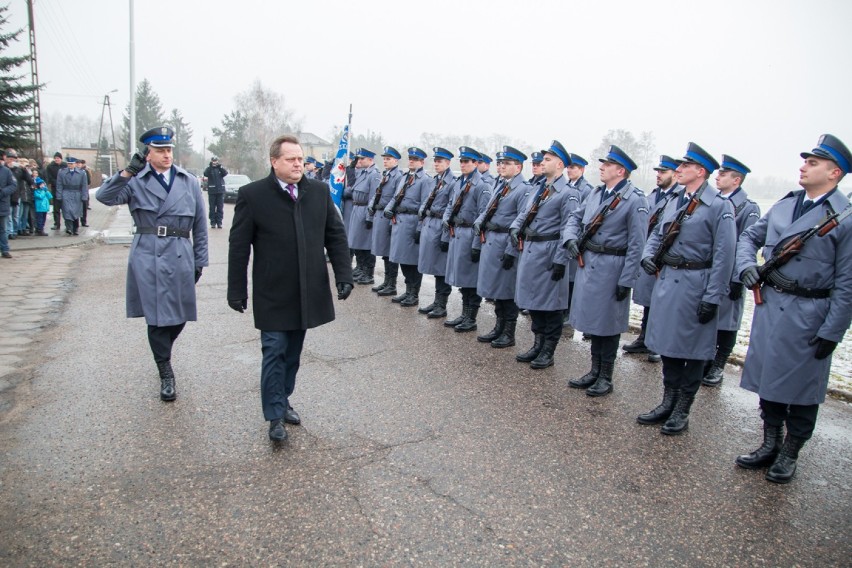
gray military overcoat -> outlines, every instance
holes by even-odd
[[[421,233],[418,260],[418,270],[423,274],[442,276],[446,275],[447,259],[447,252],[440,250],[441,240],[448,241],[447,231],[442,227],[442,220],[455,180],[449,168],[442,174],[434,177],[430,185],[428,194],[424,197],[420,210],[420,215],[423,219],[420,226]],[[428,210],[425,210],[429,196],[435,190],[435,196]]]
[[[61,209],[63,218],[67,220],[76,220],[82,218],[83,208],[83,194],[88,192],[88,180],[85,172],[78,169],[63,168],[59,172],[57,178],[57,185],[56,198],[62,201]]]
[[[449,222],[456,199],[461,195],[461,208],[453,220],[456,224],[452,237],[448,231],[446,238],[449,243],[447,258],[446,281],[449,285],[466,288],[476,288],[478,276],[478,265],[471,260],[471,254],[474,238],[472,224],[484,210],[491,196],[491,186],[482,179],[482,175],[476,170],[467,178],[462,175],[454,185],[443,219]],[[464,193],[469,184],[468,192]]]
[[[653,288],[656,281],[656,276],[648,274],[641,269],[632,293],[632,299],[635,304],[646,307],[650,307]],[[662,210],[675,193],[680,186],[675,184],[663,195],[661,188],[657,187],[647,196],[649,204],[649,224],[651,217],[657,214],[657,225],[661,219]],[[653,229],[649,227],[648,236]]]
[[[371,254],[382,257],[386,257],[390,254],[391,232],[391,221],[383,216],[382,213],[387,204],[393,196],[394,189],[396,188],[403,174],[397,166],[383,173],[383,177],[380,183],[381,189],[381,195],[373,213],[367,212],[368,218],[373,219]],[[374,203],[375,193],[370,197],[370,207]]]
[[[760,207],[753,201],[749,200],[747,194],[741,187],[731,193],[728,198],[733,206],[735,211],[736,233],[739,238],[743,231],[759,220],[760,216]],[[739,330],[744,310],[745,294],[739,300],[733,301],[727,296],[723,296],[719,311],[718,330],[734,331]],[[739,276],[735,268],[732,275],[731,282],[739,282]]]
[[[352,206],[350,214],[349,227],[347,235],[350,249],[370,250],[372,246],[372,229],[367,229],[368,207],[381,180],[381,176],[373,164],[368,168],[356,168],[356,178],[352,188]]]
[[[418,211],[423,200],[427,198],[428,194],[432,187],[433,178],[421,168],[414,175],[409,187],[410,172],[401,177],[399,184],[394,192],[394,196],[385,207],[385,211],[391,211],[395,202],[395,196],[405,189],[404,196],[397,210],[396,223],[392,223],[392,228],[390,252],[390,260],[397,263],[411,265],[418,265],[419,245],[414,242],[415,234],[419,229]]]

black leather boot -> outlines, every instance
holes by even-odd
[[[613,391],[612,381],[614,369],[614,362],[605,362],[601,361],[600,366],[600,371],[596,382],[586,390],[586,395],[593,397],[599,397],[607,395]]]
[[[477,330],[477,324],[476,320],[480,306],[471,306],[469,305],[466,312],[462,314],[465,316],[463,321],[453,328],[457,332],[467,332]]]
[[[689,417],[690,410],[694,400],[695,394],[689,394],[681,393],[675,404],[671,414],[668,419],[661,428],[661,433],[668,435],[676,435],[681,433],[688,429]]]
[[[419,307],[417,311],[418,311],[418,313],[426,315],[436,308],[437,302],[437,296],[436,296],[432,303],[429,304],[423,307]]]
[[[642,327],[639,334],[636,339],[632,342],[623,346],[622,350],[628,353],[641,354],[648,353],[650,352],[645,343],[645,335],[646,331],[645,327]]]
[[[374,267],[365,266],[363,269],[362,277],[354,281],[358,284],[363,285],[374,284]]]
[[[169,361],[165,361],[161,362],[156,362],[161,382],[160,398],[164,401],[174,401],[176,398],[176,386],[174,373]]]
[[[770,466],[776,459],[781,449],[783,438],[783,425],[779,426],[773,426],[764,422],[764,436],[762,445],[758,448],[750,453],[737,456],[735,462],[737,466],[747,469],[757,469]]]
[[[454,327],[460,324],[464,320],[464,316],[467,309],[468,303],[467,299],[463,297],[462,302],[462,313],[456,318],[452,320],[447,320],[442,324],[446,327]]]
[[[664,385],[664,390],[662,402],[656,407],[650,411],[639,415],[637,418],[637,422],[644,425],[658,424],[667,420],[671,414],[678,398],[680,394],[680,389],[675,389]]]
[[[536,358],[530,362],[530,367],[534,369],[543,369],[552,366],[554,363],[554,353],[559,340],[555,339],[545,339],[541,350]]]
[[[448,295],[442,294],[437,294],[434,301],[435,307],[431,311],[427,313],[427,318],[432,319],[445,318],[447,315],[446,307],[448,299]]]
[[[724,369],[731,351],[719,348],[717,350],[715,358],[708,371],[702,379],[702,385],[710,387],[715,387],[720,385],[724,378]]]
[[[568,386],[572,388],[583,389],[587,389],[595,383],[600,373],[601,361],[599,356],[591,355],[591,370],[586,374],[579,378],[569,380]]]
[[[384,289],[388,285],[389,281],[390,280],[388,275],[386,274],[384,279],[383,282],[375,286],[371,286],[371,291],[378,293],[379,292]]]
[[[536,359],[542,350],[544,342],[544,334],[536,333],[534,339],[534,345],[527,351],[525,353],[516,355],[516,360],[519,362],[529,363]]]
[[[477,336],[477,341],[484,343],[489,343],[495,340],[502,335],[506,322],[502,317],[498,317],[495,323],[495,327],[489,332],[485,334]]]
[[[400,302],[400,306],[406,307],[410,307],[417,306],[419,302],[419,285],[416,286],[412,285],[409,292],[408,297],[404,299]]]
[[[798,453],[807,440],[793,436],[788,433],[774,462],[769,469],[765,477],[769,481],[774,483],[783,484],[789,483],[792,479],[796,471]]]
[[[391,301],[394,303],[400,303],[408,297],[411,291],[411,285],[406,285],[406,291],[401,294],[392,298]]]
[[[394,296],[397,294],[397,280],[395,277],[391,277],[386,285],[376,292],[379,297]]]
[[[505,320],[502,334],[490,343],[493,348],[504,348],[516,345],[515,344],[515,333],[517,320]]]

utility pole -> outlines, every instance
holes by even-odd
[[[118,91],[118,89],[114,89],[105,95],[102,106],[102,114],[99,128],[99,132],[96,147],[100,151],[105,115],[108,110],[112,141],[112,156],[108,153],[104,157],[97,153],[97,161],[103,157],[107,158],[110,178],[113,173],[113,160],[115,163],[116,170],[118,167],[117,152],[114,125],[112,117],[111,108],[110,94]],[[97,162],[96,167],[101,166]],[[109,147],[106,148],[109,152]]]
[[[31,71],[31,78],[32,84],[37,87],[34,91],[33,106],[34,137],[35,143],[35,158],[39,163],[43,163],[42,130],[40,107],[40,89],[38,88],[40,84],[38,77],[36,47],[34,20],[33,0],[27,0],[29,27],[29,39]]]
[[[136,98],[135,75],[135,42],[134,19],[134,0],[129,0],[129,32],[130,84],[130,106],[129,129],[129,144],[128,148],[129,152],[126,157],[128,161],[135,151],[137,147],[136,142]]]

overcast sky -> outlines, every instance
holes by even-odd
[[[852,2],[841,0],[715,0],[707,2],[656,0],[559,1],[435,0],[430,2],[245,0],[239,1],[135,0],[136,80],[149,79],[167,111],[178,107],[194,129],[196,149],[234,106],[233,97],[259,78],[266,88],[282,93],[307,130],[324,138],[333,124],[344,124],[350,102],[354,105],[353,131],[380,131],[387,140],[401,144],[417,141],[422,131],[485,136],[499,132],[539,146],[558,138],[571,151],[588,155],[608,129],[655,132],[658,152],[682,156],[688,141],[695,141],[717,156],[728,153],[749,165],[755,174],[797,179],[800,151],[813,148],[820,133],[831,132],[852,146],[851,77],[847,66],[852,50]],[[43,111],[100,116],[103,95],[111,90],[117,123],[129,98],[129,0],[34,0]],[[26,26],[26,0],[9,0],[13,26]],[[26,51],[25,40],[12,49]]]

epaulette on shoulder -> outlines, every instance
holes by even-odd
[[[645,197],[646,196],[644,192],[640,189],[639,188],[634,186],[634,193],[643,197]]]

